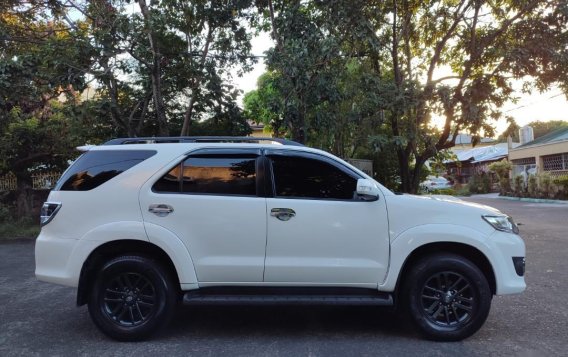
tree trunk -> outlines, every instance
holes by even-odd
[[[152,62],[149,67],[152,87],[154,110],[155,111],[158,125],[158,134],[161,136],[165,136],[169,135],[169,130],[167,125],[167,121],[165,113],[165,104],[163,98],[161,75],[161,61],[162,57],[159,51],[158,44],[155,38],[150,25],[150,11],[148,8],[145,0],[137,0],[143,17],[152,55]]]
[[[196,89],[194,89],[187,108],[184,114],[184,119],[182,128],[180,134],[180,136],[185,136],[189,135],[189,129],[193,112],[194,105],[196,100],[197,92],[196,94]]]
[[[18,219],[26,217],[31,219],[33,215],[32,208],[33,210],[32,199],[32,185],[28,174],[19,174],[15,173],[17,181],[17,188],[15,194],[16,215],[14,218]]]

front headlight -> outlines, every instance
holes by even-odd
[[[511,233],[518,234],[519,230],[517,226],[511,217],[507,216],[483,215],[482,218],[494,228],[497,230]]]

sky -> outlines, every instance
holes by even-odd
[[[512,116],[521,127],[532,121],[538,120],[542,121],[557,120],[561,120],[568,121],[568,101],[565,95],[559,89],[555,87],[544,93],[522,94],[518,94],[519,99],[517,103],[510,102],[505,104],[502,109],[505,115]],[[266,67],[261,57],[252,71],[234,79],[236,86],[245,93],[252,90],[256,89],[256,82],[258,77],[265,72]],[[252,39],[252,53],[255,55],[263,55],[266,50],[273,46],[273,42],[268,33],[263,32]],[[497,136],[508,127],[507,120],[503,118],[495,124]]]

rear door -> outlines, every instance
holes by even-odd
[[[203,149],[191,154],[181,162],[146,184],[141,191],[140,200],[145,222],[162,226],[176,234],[184,243],[193,259],[199,282],[261,282],[263,278],[266,238],[266,202],[261,191],[261,176],[264,171],[259,149]]]
[[[273,197],[267,197],[268,232],[265,271],[265,282],[296,283],[311,285],[363,285],[368,284],[374,286],[383,279],[387,271],[389,255],[388,222],[385,201],[383,197],[376,201],[370,202],[361,200],[356,193],[356,182],[360,176],[341,163],[321,155],[285,150],[275,150],[267,155],[273,181]]]

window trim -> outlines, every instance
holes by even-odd
[[[296,157],[320,161],[329,164],[349,176],[356,180],[360,179],[364,177],[352,169],[329,157],[318,153],[285,149],[281,150],[266,150],[264,157],[267,162],[268,171],[267,176],[269,179],[269,188],[271,192],[266,192],[268,193],[267,197],[272,198],[298,200],[324,201],[360,202],[369,202],[364,200],[355,198],[348,199],[330,198],[301,197],[291,196],[277,196],[276,191],[274,173],[272,162],[270,156]]]
[[[264,187],[263,180],[265,180],[264,167],[260,165],[263,158],[261,150],[252,148],[251,149],[243,148],[204,148],[192,151],[183,156],[183,158],[173,165],[156,179],[151,186],[151,191],[156,194],[165,195],[163,194],[178,195],[205,196],[245,197],[252,198],[264,197],[265,193],[260,190]],[[221,156],[224,155],[256,155],[255,162],[255,182],[256,194],[252,195],[222,193],[182,192],[182,175],[179,179],[179,186],[177,192],[172,192],[158,191],[154,189],[156,183],[177,166],[181,167],[179,172],[183,172],[183,163],[188,159],[192,157],[200,157]],[[262,192],[263,196],[260,195]]]

